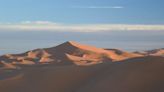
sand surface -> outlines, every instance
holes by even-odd
[[[0,92],[164,92],[164,57],[158,53],[158,55],[144,55],[140,53],[133,53],[115,49],[107,49],[97,48],[93,46],[82,45],[71,41],[72,42],[67,42],[52,48],[38,49],[30,51],[20,54],[12,54],[4,55],[0,57]]]

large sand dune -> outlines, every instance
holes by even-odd
[[[16,65],[20,64],[31,65],[41,63],[47,63],[64,64],[78,64],[77,61],[78,60],[74,57],[78,57],[82,59],[80,60],[86,61],[86,65],[88,65],[87,61],[90,64],[94,64],[102,62],[107,62],[112,61],[110,62],[118,61],[134,57],[138,57],[143,55],[127,52],[123,51],[114,49],[108,49],[108,50],[100,48],[97,48],[93,46],[90,46],[77,43],[72,41],[69,41],[62,44],[51,48],[37,49],[20,54],[9,54],[1,56],[0,58],[1,62],[2,60],[8,62],[9,62]],[[85,65],[84,62],[83,65]],[[80,62],[79,59],[78,61]]]
[[[98,48],[91,46],[83,45],[78,43],[72,42],[67,42],[52,48],[38,49],[30,51],[20,54],[12,54],[4,55],[0,57],[0,92],[164,92],[164,57],[160,56],[152,56],[140,55],[136,54],[115,49],[106,49]]]

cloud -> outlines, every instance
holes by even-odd
[[[53,22],[47,21],[22,21],[21,24],[39,24],[37,25],[42,24],[58,24]]]
[[[116,31],[156,31],[160,30],[164,31],[164,25],[140,25],[124,24],[71,24],[71,25],[51,22],[49,21],[23,21],[25,22],[16,23],[0,24],[0,31],[45,31],[62,32],[99,32]]]
[[[93,9],[123,9],[125,7],[121,6],[75,6],[71,8],[80,8]]]

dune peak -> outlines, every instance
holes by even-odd
[[[65,43],[76,44],[78,43],[74,41],[68,41]]]
[[[77,48],[90,51],[99,52],[105,52],[107,51],[101,48],[98,48],[94,46],[83,44],[73,41],[68,41],[62,44],[63,45],[68,46],[72,46]]]
[[[74,46],[79,46],[83,45],[79,43],[74,41],[68,41],[62,44],[68,44]]]

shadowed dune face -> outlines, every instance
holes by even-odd
[[[0,80],[0,87],[1,91],[6,92],[45,92],[72,92],[76,90],[87,83],[91,78],[97,76],[97,72],[100,72],[101,68],[103,68],[103,66],[102,65],[98,66],[82,67],[81,66],[67,65],[68,66],[53,67],[55,66],[47,67],[35,67],[27,68],[21,71],[23,75],[23,76],[18,77],[14,78],[9,78],[5,80]]]
[[[89,66],[79,66],[71,65],[55,66],[57,67],[51,66],[43,66],[29,67],[23,68],[20,72],[18,77],[18,75],[14,77],[8,78],[4,80],[0,80],[0,88],[2,92],[163,92],[164,90],[163,85],[164,87],[164,72],[163,74],[164,68],[164,58],[162,57],[142,57],[138,58],[135,58],[131,59],[121,62],[106,63]]]
[[[162,57],[143,57],[141,58],[135,58],[127,60],[123,62],[118,62],[113,64],[109,67],[104,70],[104,72],[100,74],[100,76],[92,80],[92,82],[86,85],[79,91],[77,92],[163,92],[164,90],[163,85],[164,87],[164,72],[163,74],[164,66],[164,58]]]

